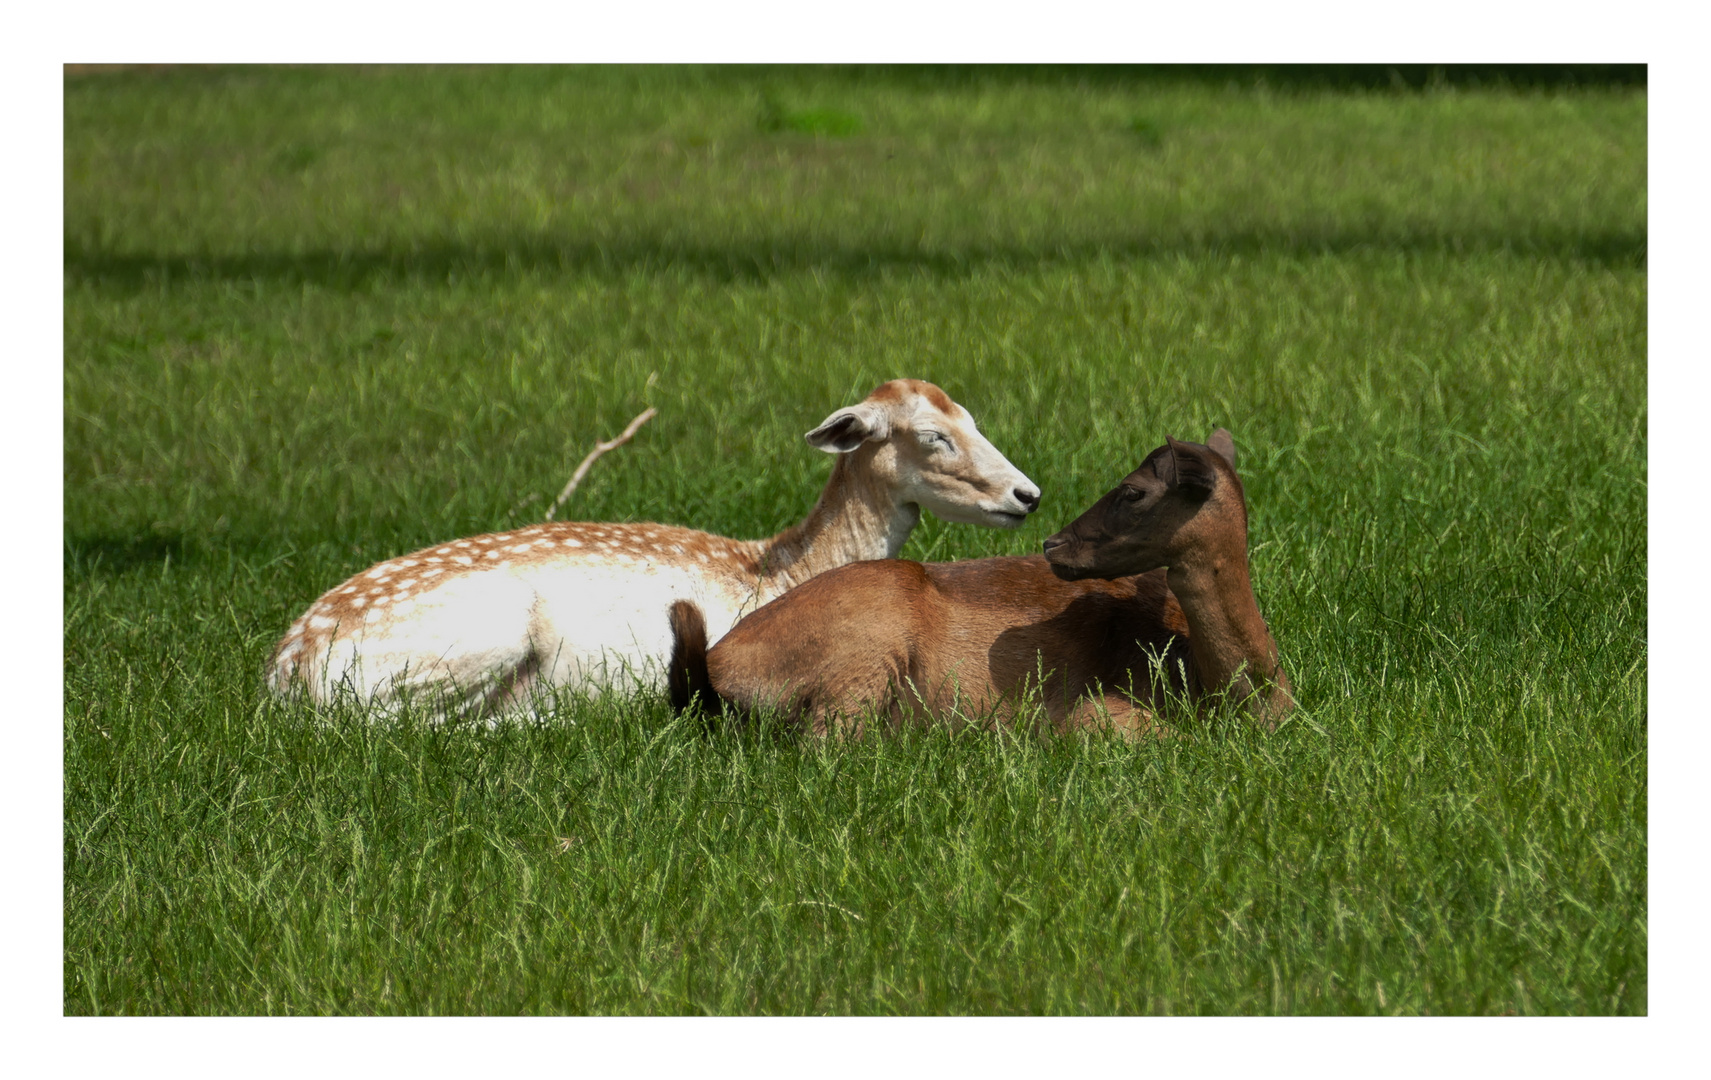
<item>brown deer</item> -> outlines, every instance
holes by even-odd
[[[744,713],[770,708],[821,733],[847,729],[859,734],[865,713],[893,723],[926,714],[1013,718],[1020,698],[1038,691],[1051,729],[1062,731],[1108,723],[1125,734],[1162,733],[1153,716],[1168,691],[1201,703],[1226,695],[1241,703],[1262,726],[1272,729],[1293,707],[1289,684],[1252,592],[1247,561],[1247,513],[1230,434],[1219,428],[1204,445],[1169,440],[1093,507],[1044,543],[1045,556],[1005,557],[937,564],[896,560],[861,562],[824,574],[753,612],[706,652],[694,605],[676,604],[671,615],[677,638],[672,667],[673,703],[684,708],[696,694]]]
[[[667,609],[676,600],[692,601],[704,618],[703,635],[715,640],[742,615],[822,572],[858,560],[892,558],[903,547],[924,506],[945,521],[1014,528],[1039,505],[1039,489],[979,433],[971,415],[936,386],[915,379],[883,383],[860,403],[838,410],[805,436],[810,445],[837,456],[829,481],[806,520],[766,540],[739,541],[669,524],[552,522],[446,542],[381,563],[330,589],[292,625],[274,651],[267,682],[279,694],[300,688],[318,702],[347,692],[372,708],[387,709],[407,690],[424,691],[451,712],[529,708],[535,691],[548,686],[662,688],[672,643]]]

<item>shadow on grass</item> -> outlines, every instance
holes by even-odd
[[[170,563],[182,565],[195,561],[199,553],[192,550],[180,534],[148,534],[137,536],[95,535],[89,536],[67,536],[64,545],[64,567],[67,578],[121,573],[140,567]]]
[[[289,542],[280,536],[245,537],[231,533],[222,533],[212,539],[200,539],[177,532],[153,532],[133,535],[112,533],[66,534],[63,544],[63,568],[66,581],[115,576],[139,570],[172,568],[198,569],[230,559],[254,567],[274,561],[294,550]]]
[[[1553,90],[1605,88],[1645,89],[1647,82],[1646,64],[1208,64],[1121,65],[1038,64],[926,65],[839,66],[830,70],[847,77],[932,87],[987,83],[1060,84],[1110,86],[1193,84],[1288,91],[1372,91],[1415,92],[1438,89]],[[764,68],[748,74],[767,74]]]
[[[1046,245],[978,245],[948,250],[889,244],[857,246],[789,239],[729,245],[700,245],[643,238],[607,243],[532,237],[496,237],[490,242],[442,242],[402,248],[218,255],[110,253],[65,237],[65,272],[72,277],[110,285],[154,286],[177,280],[264,280],[350,287],[374,279],[444,279],[457,275],[495,275],[542,271],[623,275],[636,271],[687,271],[721,281],[762,280],[785,274],[819,271],[855,276],[903,270],[953,278],[987,267],[1068,264],[1103,258],[1129,259],[1272,254],[1310,256],[1381,252],[1463,255],[1503,253],[1639,268],[1646,266],[1647,242],[1643,228],[1572,232],[1531,231],[1525,234],[1409,232],[1382,233],[1307,230],[1238,232],[1204,237],[1134,238]]]
[[[693,65],[674,68],[684,78],[715,82],[753,84],[798,76],[837,81],[934,88],[1005,84],[1119,86],[1193,84],[1289,92],[1355,91],[1408,93],[1450,88],[1507,90],[1646,89],[1649,69],[1643,64],[1189,64],[1162,65],[1008,64],[880,64],[876,65]],[[253,77],[258,69],[253,65],[66,64],[68,79],[105,78],[203,84],[224,79]],[[538,81],[623,78],[624,70],[673,71],[669,65],[533,65],[509,70],[518,77]],[[309,65],[297,70],[310,79],[319,66]],[[469,70],[467,65],[452,65],[449,71]]]

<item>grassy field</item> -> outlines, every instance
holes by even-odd
[[[1646,503],[1646,94],[1633,88],[1338,90],[1244,81],[1005,71],[248,69],[72,73],[65,79],[64,1010],[70,1014],[701,1013],[1637,1014],[1647,1012]],[[549,727],[450,728],[283,707],[260,693],[263,662],[281,631],[322,589],[371,562],[433,541],[535,521],[585,451],[650,404],[660,415],[582,485],[572,517],[679,522],[741,537],[769,534],[805,514],[830,466],[800,434],[880,381],[903,374],[940,382],[1045,492],[1042,512],[1016,533],[922,522],[904,556],[935,560],[1032,551],[1164,440],[1231,428],[1251,505],[1253,578],[1304,709],[1276,735],[1218,723],[1159,746],[939,731],[833,744],[704,733],[656,700],[569,702]]]

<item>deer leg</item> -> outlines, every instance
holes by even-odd
[[[540,684],[540,677],[543,667],[539,652],[531,647],[520,662],[508,670],[496,680],[480,702],[480,711],[489,714],[510,712],[529,701]]]
[[[1080,698],[1058,727],[1064,731],[1109,729],[1128,741],[1138,741],[1148,738],[1172,738],[1175,733],[1158,722],[1150,709],[1136,704],[1126,696],[1119,693],[1104,692]]]

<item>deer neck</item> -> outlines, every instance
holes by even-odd
[[[825,571],[856,561],[894,558],[902,549],[920,516],[919,505],[898,502],[891,490],[874,476],[870,462],[877,447],[866,445],[836,458],[831,478],[805,521],[759,543],[760,581],[757,590],[767,600]]]
[[[1276,644],[1258,608],[1252,588],[1244,540],[1238,550],[1215,551],[1202,558],[1172,564],[1167,571],[1167,582],[1178,600],[1189,627],[1195,667],[1204,691],[1212,695],[1224,690],[1243,703],[1268,727],[1274,726],[1293,705],[1288,679],[1279,665]]]

